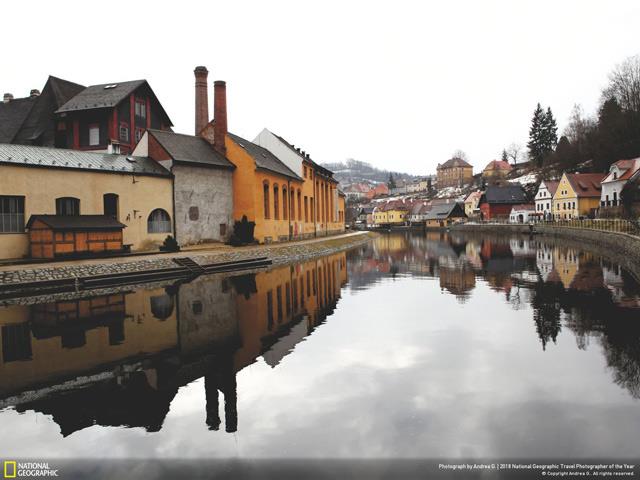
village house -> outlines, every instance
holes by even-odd
[[[31,252],[27,223],[32,216],[48,216],[39,220],[52,232],[59,227],[67,230],[55,235],[51,244],[55,248],[55,242],[74,245],[67,253],[82,254],[104,249],[96,243],[93,247],[87,232],[100,230],[107,231],[118,227],[112,220],[122,225],[122,246],[136,251],[156,249],[168,235],[173,235],[173,224],[171,216],[173,205],[171,173],[161,165],[149,158],[0,143],[0,258],[13,259],[29,256]],[[70,223],[66,216],[79,217]]]
[[[422,225],[426,220],[427,214],[432,207],[431,202],[423,201],[414,202],[409,215],[409,220],[412,225]]]
[[[605,175],[598,173],[564,173],[559,183],[553,198],[553,214],[556,219],[576,219],[582,217],[588,217],[593,218],[600,204],[601,190],[601,182]]]
[[[375,207],[371,205],[367,205],[360,208],[358,212],[356,223],[366,227],[372,226],[374,222],[373,221],[373,212]]]
[[[519,204],[512,207],[509,217],[509,223],[527,223],[540,217],[536,211],[536,206],[533,204]]]
[[[403,200],[392,200],[377,205],[373,212],[373,217],[374,225],[378,226],[404,225],[408,219],[411,206]]]
[[[503,183],[506,177],[512,170],[512,166],[508,162],[501,160],[491,160],[483,170],[482,174],[482,178],[489,184]]]
[[[453,202],[451,203],[437,204],[433,205],[427,213],[425,218],[426,222],[426,227],[431,228],[443,228],[462,221],[466,218],[463,206],[457,202]]]
[[[601,182],[601,195],[600,202],[601,210],[605,210],[609,207],[617,207],[621,205],[621,193],[625,185],[635,172],[640,169],[640,158],[628,160],[620,160],[612,164],[608,173]]]
[[[344,189],[345,196],[349,201],[356,202],[367,198],[368,194],[371,190],[371,188],[369,185],[362,183],[356,183],[350,185]]]
[[[479,203],[480,215],[483,220],[504,219],[508,218],[512,208],[515,205],[526,203],[526,195],[521,185],[512,185],[496,186],[488,186],[480,198]]]
[[[170,119],[146,80],[115,82],[86,87],[54,77],[49,77],[41,93],[37,90],[32,90],[30,96],[24,99],[14,99],[12,94],[5,94],[0,109],[0,142],[118,153],[130,153],[141,138],[145,130],[151,128],[165,130],[173,126]]]
[[[437,169],[437,184],[439,189],[447,187],[461,187],[471,183],[473,178],[473,166],[461,158],[452,158],[442,164],[438,164]]]
[[[478,207],[479,201],[482,195],[482,191],[474,191],[468,195],[464,201],[464,210],[467,217],[471,218],[471,217],[479,215],[479,211]]]
[[[553,219],[553,199],[559,183],[558,181],[542,180],[535,195],[535,211],[544,219]]]
[[[379,197],[389,195],[389,190],[388,186],[384,183],[379,183],[374,186],[367,192],[366,197],[369,200]]]

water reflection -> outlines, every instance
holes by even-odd
[[[0,394],[4,406],[13,406],[19,413],[31,410],[51,415],[65,437],[91,425],[141,427],[150,432],[159,431],[179,388],[204,376],[206,399],[206,424],[211,431],[221,429],[219,395],[223,397],[225,431],[234,433],[238,427],[236,374],[262,356],[267,364],[274,367],[323,321],[334,309],[346,280],[346,255],[342,253],[297,265],[233,277],[213,276],[201,277],[190,282],[154,289],[121,292],[89,298],[65,299],[43,303],[8,306],[1,311],[2,332],[2,353]]]
[[[640,288],[637,279],[614,261],[589,252],[582,245],[533,237],[479,236],[428,232],[424,234],[398,233],[383,235],[364,247],[292,266],[233,276],[206,276],[181,284],[158,284],[135,290],[109,290],[85,299],[71,295],[21,299],[1,309],[0,403],[2,424],[21,433],[14,443],[1,445],[10,452],[45,452],[62,444],[57,455],[92,456],[97,444],[107,444],[116,455],[161,456],[178,448],[191,456],[370,456],[464,456],[635,455],[640,417],[636,402],[640,395]],[[46,429],[55,423],[64,439]],[[32,421],[38,412],[47,415],[45,422]]]

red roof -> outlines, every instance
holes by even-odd
[[[555,195],[555,193],[559,184],[559,181],[546,181],[545,179],[544,183],[548,191],[550,192],[551,196]]]
[[[574,191],[578,197],[601,197],[601,182],[606,175],[601,173],[575,173],[573,174],[565,174]]]
[[[640,167],[640,158],[635,159],[625,160],[620,160],[612,164],[616,166],[621,170],[626,170],[621,176],[615,179],[611,176],[611,172],[608,173],[602,183],[616,181],[625,180],[629,179]]]
[[[502,160],[493,160],[485,167],[484,171],[491,170],[508,170],[508,171],[512,170],[512,166],[507,162]]]

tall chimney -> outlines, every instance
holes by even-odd
[[[3,103],[9,103],[14,98],[13,94],[9,93],[4,93],[3,99]]]
[[[195,135],[198,135],[207,124],[209,120],[208,99],[208,70],[203,66],[197,66],[194,71],[195,77]]]
[[[218,80],[214,82],[214,148],[220,153],[224,155],[226,152],[225,140],[227,132],[227,119],[226,96],[226,82]]]
[[[40,91],[37,89],[31,89],[30,93],[30,97],[36,97],[40,95]]]

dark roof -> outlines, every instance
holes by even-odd
[[[12,142],[36,101],[37,97],[27,97],[14,99],[6,103],[0,103],[0,143],[8,143]]]
[[[446,219],[455,214],[461,217],[466,216],[462,208],[459,204],[454,202],[446,204],[432,205],[431,209],[427,213],[425,219],[430,220]]]
[[[104,108],[113,107],[117,105],[139,87],[146,83],[146,80],[133,80],[135,81],[117,82],[89,86],[73,97],[58,109],[56,113],[93,109],[96,108]]]
[[[5,144],[0,144],[0,164],[9,164],[19,166],[55,168],[61,168],[90,171],[105,173],[117,173],[121,174],[134,173],[138,175],[165,176],[171,176],[170,172],[157,162],[147,157],[136,157],[124,155],[92,152],[23,145]]]
[[[148,131],[160,144],[172,158],[175,162],[182,162],[204,166],[233,169],[235,166],[221,154],[215,150],[210,144],[200,137],[191,135],[179,134],[167,131],[149,129]]]
[[[464,167],[472,167],[469,163],[464,160],[460,158],[451,158],[441,165],[440,165],[436,168],[443,168]]]
[[[491,204],[519,204],[526,203],[526,195],[523,189],[520,185],[508,185],[504,186],[488,186],[481,198],[480,203],[484,203],[484,201]]]
[[[54,112],[75,95],[85,89],[84,86],[55,77],[50,76],[47,81],[40,95],[36,98],[33,106],[15,138],[12,142],[23,144],[33,144],[34,142],[40,145],[49,145],[53,146],[55,142],[55,116]]]
[[[52,215],[37,215],[31,215],[26,226],[28,230],[37,219],[54,230],[67,230],[71,229],[94,230],[104,230],[121,229],[127,226],[108,215],[82,215],[74,216]]]
[[[236,135],[228,133],[229,137],[252,157],[258,169],[267,170],[293,179],[302,181],[303,179],[296,174],[290,169],[279,159],[268,150]]]

